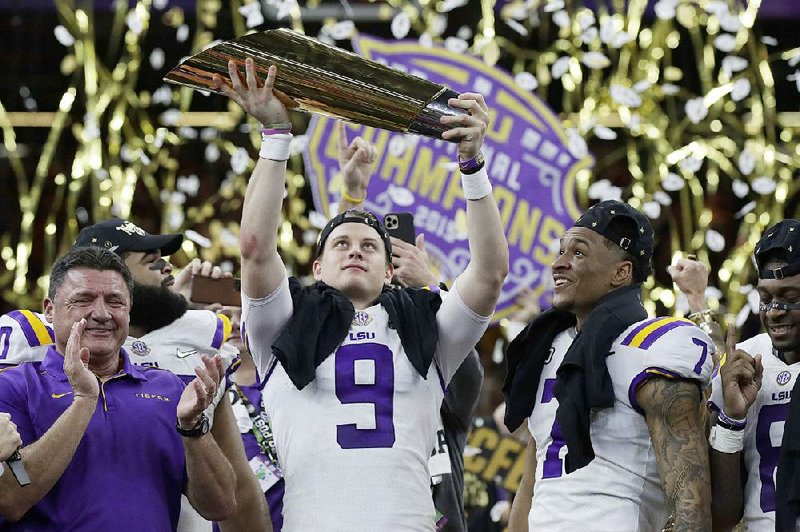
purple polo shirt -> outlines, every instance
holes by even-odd
[[[180,512],[180,499],[187,482],[184,448],[176,429],[176,408],[184,386],[178,377],[166,370],[138,367],[132,364],[127,353],[121,349],[123,367],[119,374],[102,384],[97,408],[70,463],[52,490],[17,523],[1,522],[0,530],[60,530],[103,531],[114,530],[161,531],[175,530]],[[52,345],[43,361],[26,363],[0,372],[0,411],[10,413],[25,446],[35,442],[49,429],[72,402],[72,388],[63,370],[63,358]]]

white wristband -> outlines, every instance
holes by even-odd
[[[744,446],[744,430],[735,431],[716,425],[711,428],[709,439],[709,443],[711,448],[723,453],[731,454],[742,451]]]
[[[277,161],[285,161],[289,159],[291,142],[294,135],[288,133],[283,134],[263,135],[262,142],[259,154],[259,158]]]
[[[472,174],[461,174],[462,189],[465,199],[470,200],[479,200],[491,193],[492,187],[485,167]]]

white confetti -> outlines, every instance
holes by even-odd
[[[446,49],[452,52],[457,54],[461,54],[467,51],[469,46],[466,41],[457,37],[447,37],[444,43]]]
[[[151,53],[149,57],[149,61],[151,66],[154,70],[159,70],[163,67],[165,60],[165,55],[163,50],[159,48],[154,48]]]
[[[265,20],[261,8],[260,2],[256,1],[249,3],[238,8],[239,13],[246,18],[245,24],[247,28],[253,28],[263,24]]]
[[[355,26],[353,20],[344,20],[333,25],[330,29],[330,35],[336,40],[341,40],[348,39],[352,37],[355,31]]]
[[[720,0],[713,0],[706,3],[704,8],[707,13],[719,16],[729,12],[728,6],[724,2]]]
[[[571,25],[571,21],[568,13],[564,10],[555,12],[552,16],[552,21],[560,28],[567,28]]]
[[[632,89],[638,93],[641,93],[647,91],[651,87],[651,83],[649,81],[645,80],[641,80],[633,85]]]
[[[205,142],[209,142],[214,139],[218,138],[218,132],[216,128],[210,127],[203,127],[200,132],[200,138]]]
[[[144,23],[136,9],[131,9],[126,17],[126,22],[128,27],[130,31],[136,35],[140,35],[144,28]]]
[[[405,187],[401,187],[390,185],[387,191],[388,195],[393,203],[397,206],[402,207],[409,207],[414,204],[415,199],[413,193]]]
[[[595,23],[595,17],[592,11],[584,10],[579,12],[576,18],[581,31],[585,31],[586,30]]]
[[[182,43],[188,39],[190,30],[188,24],[183,24],[177,28],[176,34],[176,38],[177,42]]]
[[[680,87],[676,85],[672,84],[664,84],[661,86],[662,92],[666,95],[673,95],[677,94],[680,90]]]
[[[775,190],[777,185],[774,179],[770,177],[766,176],[760,176],[752,181],[751,186],[754,192],[760,195],[764,196],[772,194]]]
[[[601,22],[600,26],[599,35],[602,42],[608,44],[616,33],[620,31],[613,17],[607,17]]]
[[[607,127],[603,126],[596,126],[593,131],[596,137],[603,140],[613,140],[617,138],[617,133],[611,129]]]
[[[551,13],[560,10],[564,8],[565,4],[563,0],[551,0],[543,7],[544,12],[549,12]]]
[[[242,148],[238,148],[234,153],[231,158],[230,162],[231,168],[235,173],[240,174],[245,172],[250,162],[250,158],[246,149]]]
[[[389,151],[392,156],[397,157],[401,157],[406,151],[407,147],[407,143],[405,139],[402,135],[393,135],[390,140],[388,146]]]
[[[640,128],[641,122],[641,117],[639,113],[631,113],[626,125],[630,130],[636,130]]]
[[[568,140],[568,149],[573,156],[578,159],[582,159],[587,156],[589,152],[587,143],[575,128],[568,128],[566,132]]]
[[[66,47],[72,46],[76,40],[74,38],[67,29],[67,28],[61,25],[59,25],[54,28],[54,35],[60,44]]]
[[[620,200],[622,196],[622,189],[611,184],[611,182],[607,179],[602,179],[590,185],[588,192],[589,199],[594,199],[600,201],[611,200],[615,199]]]
[[[215,143],[211,143],[206,145],[205,152],[205,158],[207,162],[212,163],[216,162],[220,156],[220,149]]]
[[[670,206],[672,203],[672,198],[667,193],[662,190],[654,192],[653,196],[654,200],[664,206]]]
[[[310,211],[308,219],[312,226],[320,229],[324,228],[328,221],[328,218],[322,213],[318,211]]]
[[[683,170],[690,173],[694,173],[698,172],[701,168],[703,163],[703,159],[695,156],[690,156],[685,158],[678,162],[678,166]]]
[[[185,217],[184,212],[180,209],[170,209],[167,214],[167,224],[171,231],[177,231],[182,225],[184,221]]]
[[[440,5],[438,9],[439,13],[447,13],[455,9],[463,6],[467,4],[469,0],[444,0]]]
[[[211,248],[212,244],[211,240],[194,230],[189,229],[184,232],[185,237],[190,240],[194,242],[201,247],[206,248]]]
[[[176,189],[192,197],[196,196],[199,190],[200,186],[200,180],[196,174],[192,174],[188,176],[180,176],[177,178]]]
[[[664,20],[670,20],[674,19],[676,15],[676,11],[677,3],[675,0],[660,0],[655,4],[654,8],[657,18]]]
[[[732,190],[735,196],[741,199],[747,196],[749,192],[750,188],[747,182],[737,179],[738,180],[733,180],[732,185]]]
[[[556,60],[551,69],[551,73],[554,79],[559,79],[568,71],[570,58],[565,56]]]
[[[743,25],[740,19],[737,15],[726,12],[725,13],[718,15],[719,23],[722,30],[732,33],[737,33],[743,26]]]
[[[760,299],[760,295],[757,290],[753,290],[751,289],[747,296],[748,305],[754,314],[758,314],[759,310]]]
[[[514,80],[517,86],[524,90],[529,91],[533,91],[539,86],[538,81],[534,75],[528,72],[521,72],[516,74]]]
[[[717,252],[724,250],[725,246],[725,239],[723,235],[718,232],[714,230],[708,230],[706,234],[705,242],[710,251]]]
[[[168,0],[154,0],[153,3],[153,7],[158,10],[162,10],[165,9],[168,4]]]
[[[183,113],[177,109],[170,109],[160,114],[160,122],[167,126],[174,126]]]
[[[677,174],[673,173],[668,173],[661,181],[661,185],[663,189],[668,192],[673,192],[681,190],[685,186],[685,182],[683,178]]]
[[[756,155],[749,149],[745,148],[739,155],[738,163],[738,167],[740,171],[743,175],[750,175],[754,170],[757,162],[756,159]]]
[[[708,114],[708,110],[702,97],[699,97],[688,100],[685,106],[685,111],[687,116],[692,124],[697,124],[703,120]]]
[[[642,103],[642,98],[637,92],[630,88],[617,84],[612,84],[610,88],[610,95],[613,100],[622,105],[630,107],[639,107]]]
[[[733,73],[739,72],[747,68],[750,62],[746,59],[738,56],[726,56],[722,61],[722,68],[729,78]]]
[[[472,29],[465,25],[459,28],[456,34],[457,37],[465,40],[469,40],[473,35]]]
[[[432,36],[440,36],[444,33],[447,28],[448,20],[447,16],[442,14],[436,14],[431,20],[429,27],[429,31]]]
[[[740,219],[750,212],[754,210],[757,205],[756,201],[750,201],[741,208],[734,216],[735,219]]]
[[[194,139],[198,138],[198,132],[194,128],[187,126],[183,126],[178,129],[178,135],[185,139]]]
[[[309,140],[307,135],[297,135],[292,138],[290,146],[290,156],[294,156],[303,153],[306,149],[308,145]]]
[[[519,34],[526,37],[529,33],[527,29],[520,23],[515,20],[509,18],[505,20],[505,23],[514,31]]]
[[[580,36],[581,41],[585,44],[589,44],[593,42],[597,39],[599,35],[599,30],[595,27],[590,27],[581,33]]]
[[[745,78],[740,78],[735,81],[731,93],[731,99],[737,102],[742,100],[750,95],[751,89],[751,84],[749,80]]]
[[[634,40],[635,37],[631,34],[627,32],[620,32],[613,35],[609,43],[612,48],[620,48],[626,44]]]
[[[423,32],[419,37],[418,42],[423,48],[431,48],[433,45],[433,38],[431,34],[427,32]]]
[[[168,86],[164,85],[155,90],[152,96],[151,100],[153,104],[160,105],[169,105],[172,100],[172,91]]]
[[[720,51],[728,53],[734,51],[736,48],[736,40],[734,36],[729,34],[722,34],[714,39],[714,46]]]
[[[761,42],[766,45],[771,46],[776,46],[778,45],[778,41],[775,37],[767,36],[766,35],[761,37]]]
[[[291,15],[293,11],[299,9],[298,4],[296,0],[284,0],[277,3],[278,10],[274,17],[278,20],[281,20]]]
[[[793,74],[787,75],[786,79],[789,81],[795,81],[796,86],[798,91],[800,91],[800,70],[796,70]]]
[[[410,30],[411,24],[410,17],[405,11],[401,11],[392,19],[391,26],[392,35],[397,39],[401,39],[405,38]]]
[[[583,55],[582,60],[583,64],[592,69],[601,69],[606,67],[610,65],[611,61],[604,54],[600,52],[588,52]]]
[[[660,217],[661,211],[661,204],[654,201],[646,202],[642,205],[642,212],[651,219],[655,220]]]
[[[84,118],[84,129],[83,133],[85,140],[93,140],[99,138],[101,133],[97,123],[96,117],[91,113],[87,113]]]

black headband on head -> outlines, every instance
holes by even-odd
[[[575,222],[574,227],[583,227],[593,230],[629,253],[635,260],[642,274],[646,276],[649,271],[649,264],[653,253],[654,241],[654,232],[648,218],[625,202],[614,200],[606,200],[596,204],[583,213],[581,217]],[[629,219],[632,230],[624,234],[619,232],[617,227],[612,222],[620,218]]]
[[[756,245],[754,256],[758,271],[758,278],[763,279],[780,279],[800,274],[800,220],[792,219],[786,219],[769,228]],[[770,253],[775,250],[783,250],[788,265],[779,268],[767,269],[766,263]]]
[[[387,230],[374,214],[370,212],[357,210],[350,210],[342,213],[331,219],[324,227],[319,236],[317,246],[317,256],[321,255],[323,251],[325,243],[331,232],[337,227],[345,223],[360,223],[368,226],[374,229],[379,235],[385,246],[387,261],[391,261],[392,253],[391,241]]]

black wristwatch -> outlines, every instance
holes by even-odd
[[[180,426],[179,423],[176,423],[176,427],[177,431],[181,436],[188,437],[199,437],[204,435],[209,432],[210,427],[210,423],[208,418],[204,412],[197,424],[193,427],[189,429],[185,429]]]

